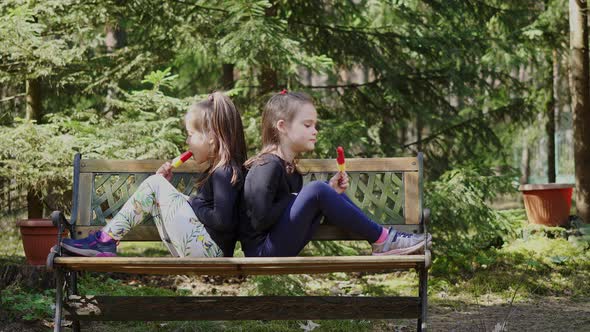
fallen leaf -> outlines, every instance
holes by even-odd
[[[300,323],[299,322],[299,327],[305,332],[313,331],[316,328],[320,326],[321,325],[313,322],[314,321],[308,320],[307,320],[306,324]]]

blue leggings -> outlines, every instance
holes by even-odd
[[[339,194],[325,182],[315,181],[303,187],[292,204],[288,207],[279,220],[273,227],[267,235],[265,241],[261,243],[257,249],[256,256],[270,257],[287,256],[296,256],[312,238],[320,223],[322,216],[326,217],[326,222],[335,225],[362,236],[371,243],[376,242],[382,232],[382,226],[369,219],[345,194]]]

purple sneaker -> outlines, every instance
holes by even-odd
[[[90,257],[112,257],[116,256],[116,251],[117,241],[112,239],[106,242],[100,242],[99,239],[101,236],[101,231],[97,231],[97,232],[89,235],[88,237],[80,239],[63,239],[61,246],[68,251],[81,256]]]

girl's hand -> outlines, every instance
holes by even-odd
[[[341,194],[346,191],[346,190],[349,186],[349,180],[348,176],[346,172],[337,172],[329,181],[329,185],[339,194]]]
[[[172,166],[170,162],[167,162],[160,166],[160,167],[156,172],[156,174],[160,174],[161,175],[169,181],[171,180],[173,174],[172,173]]]

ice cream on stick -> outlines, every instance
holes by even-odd
[[[174,159],[172,162],[172,167],[176,168],[183,164],[185,161],[192,157],[192,152],[188,151],[187,151],[182,154]]]
[[[337,149],[337,159],[338,169],[340,172],[344,172],[346,171],[345,162],[344,151],[342,147],[340,145]]]

